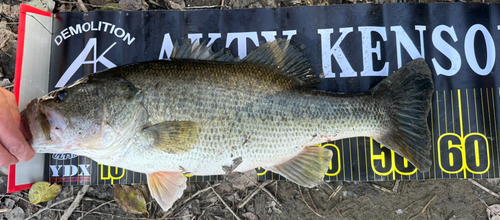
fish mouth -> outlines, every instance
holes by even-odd
[[[31,138],[30,140],[30,144],[34,150],[38,153],[51,153],[58,149],[55,145],[61,144],[62,136],[63,132],[66,127],[66,123],[63,117],[54,110],[46,109],[41,105],[42,100],[38,99],[33,99],[28,105],[26,109],[24,122],[27,124],[26,129]]]

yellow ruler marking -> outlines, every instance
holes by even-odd
[[[454,109],[453,94],[453,90],[450,90],[450,97],[452,112],[451,110],[452,116],[452,125],[453,133],[455,133],[455,124],[454,117],[455,119],[454,114]],[[457,90],[458,92],[458,96],[461,96],[460,95],[460,94],[459,90]],[[460,102],[459,105],[460,107]],[[459,98],[460,98],[460,97],[457,97]]]
[[[489,99],[490,101],[488,90],[486,87],[485,89],[487,104],[489,124],[490,137],[493,137],[492,133],[491,120],[490,102]],[[493,166],[493,173],[495,173],[495,166]],[[492,156],[493,154],[493,148],[491,148],[491,153]],[[479,160],[479,158],[480,157],[476,156],[476,160]],[[490,177],[490,172],[488,172],[488,177]],[[479,166],[479,163],[476,165]],[[490,149],[486,149],[489,151]],[[488,142],[488,140],[485,141]],[[475,144],[477,142],[476,140]],[[493,100],[493,95],[492,98]],[[479,155],[478,153],[477,155]]]
[[[484,115],[485,117],[484,110],[484,104],[483,95],[482,88],[480,88],[481,100],[482,111],[483,125],[483,133],[486,133],[486,129],[485,124],[486,126]],[[482,175],[480,175],[481,180],[482,179]],[[489,177],[489,174],[488,175]]]
[[[494,111],[493,115],[494,117],[494,121],[495,127],[494,125],[495,131],[496,146],[497,152],[497,165],[500,161],[498,150],[498,133],[497,126],[496,115],[496,111]],[[494,94],[494,88],[492,88],[492,105],[494,109],[496,109]],[[494,178],[498,178],[498,176],[494,175]],[[500,88],[499,91],[500,93]]]

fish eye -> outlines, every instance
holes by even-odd
[[[67,97],[67,92],[66,90],[62,90],[58,92],[55,95],[55,102],[60,102]]]

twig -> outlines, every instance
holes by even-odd
[[[79,220],[84,219],[82,218],[89,214],[101,207],[112,202],[114,202],[114,200],[110,200],[110,201],[103,203],[87,212],[87,213],[81,216],[81,217],[76,220]],[[81,213],[83,214],[83,212]]]
[[[91,201],[100,203],[104,203],[108,202],[108,201],[100,199],[93,198],[89,197],[85,197],[81,200],[87,201]],[[110,205],[118,206],[117,204],[113,203]]]
[[[74,197],[72,196],[52,204],[48,207],[45,207],[41,209],[31,216],[27,218],[24,219],[27,220],[28,220],[34,217],[36,217],[42,213],[43,212],[52,208],[53,207],[65,202],[69,201],[74,199]]]
[[[217,200],[213,202],[208,206],[204,209],[198,218],[198,219],[202,219],[202,216],[205,214],[206,210],[207,210],[213,206],[214,206],[214,205],[217,201]]]
[[[147,2],[158,7],[163,8],[167,8],[151,0],[150,0]]]
[[[258,184],[249,177],[244,173],[241,173],[252,182],[254,183],[254,185],[260,188],[261,188],[261,190],[265,192],[275,201],[277,205],[282,206],[282,204],[278,201],[276,197],[264,187],[263,186]]]
[[[302,200],[310,210],[318,216],[322,218],[325,218],[326,220],[326,218],[318,213],[309,206],[305,200],[301,190],[300,186],[298,186],[299,190]]]
[[[425,212],[426,209],[430,204],[436,197],[438,195],[434,195],[432,199],[425,205],[421,212],[414,216],[408,219],[412,219],[420,215]]]
[[[438,195],[434,195],[433,197],[426,205],[420,213],[424,213],[426,209],[430,204],[436,197]]]
[[[397,193],[398,191],[400,180],[396,180],[394,186],[392,190],[394,193]]]
[[[282,205],[272,193],[262,186],[260,186],[258,187],[262,189],[261,190],[265,192],[275,201],[277,205],[282,206]]]
[[[88,185],[84,185],[78,193],[75,199],[67,210],[66,210],[61,218],[61,220],[67,220],[71,215],[75,209],[77,207],[88,190],[90,186]]]
[[[344,218],[340,211],[336,208],[335,208],[338,213],[341,217],[343,219]]]
[[[89,215],[104,215],[111,216],[115,218],[130,219],[138,219],[136,220],[145,219],[150,220],[153,218],[143,217],[129,217],[119,216],[112,214],[108,213],[96,212],[91,212],[93,213],[89,213]],[[185,217],[190,217],[194,215],[190,214],[189,215],[174,217],[167,217],[155,218],[159,220],[162,219],[177,219]],[[52,211],[64,211],[66,210],[58,209],[49,209]],[[73,211],[77,213],[82,213],[82,211],[77,210]]]
[[[234,212],[226,203],[222,198],[215,190],[211,185],[209,182],[207,182],[210,187],[214,193],[224,205],[233,215],[237,220],[241,220],[242,219],[238,217]]]
[[[468,179],[470,182],[482,189],[495,197],[499,199],[500,199],[500,195],[490,190],[477,182],[471,179]]]
[[[388,189],[377,185],[372,183],[371,185],[375,187],[377,189],[387,193],[392,193],[394,192]]]
[[[44,207],[38,204],[33,204],[29,201],[20,196],[13,194],[12,195],[0,194],[0,197],[7,197],[14,198],[12,197],[19,198],[21,200],[22,200],[28,204],[31,204],[36,206],[40,208],[44,208]]]
[[[105,6],[101,5],[97,5],[86,3],[84,3],[82,4],[86,5],[96,8],[112,8],[116,10],[122,10],[122,11],[126,10],[125,8],[115,7],[116,6],[103,5]],[[57,2],[68,4],[78,4],[77,2],[65,1],[59,1]]]
[[[241,202],[237,205],[238,209],[240,209],[244,207],[254,196],[258,194],[259,191],[261,191],[262,187],[265,187],[267,185],[275,181],[269,181],[261,184],[248,196]],[[259,186],[263,186],[261,187]]]
[[[209,6],[197,6],[185,7],[185,9],[205,9],[220,8],[229,8],[229,6],[221,5],[211,5]]]
[[[5,209],[0,209],[0,213],[3,213],[11,211],[13,209],[7,208],[3,208]]]
[[[332,198],[334,197],[339,193],[342,188],[342,186],[340,185],[338,186],[337,187],[333,193],[331,194],[327,200],[328,201]]]
[[[312,203],[315,210],[316,212],[317,210],[317,208],[310,194],[310,192],[311,191],[307,190],[308,195],[311,201],[311,203]]]
[[[212,189],[209,187],[215,187],[221,184],[222,183],[217,183],[212,186],[207,187],[204,189],[198,191],[183,201],[174,208],[172,208],[162,216],[162,218],[166,218],[167,216],[171,214],[178,208],[202,193],[203,193]]]
[[[499,213],[496,211],[490,208],[489,204],[488,206],[486,202],[477,196],[475,197],[482,202],[487,208],[489,210],[499,216],[500,216],[500,213]]]
[[[79,10],[84,12],[88,12],[88,11],[84,4],[82,0],[77,0],[77,5],[76,5]]]

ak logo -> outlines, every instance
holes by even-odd
[[[115,184],[115,181],[118,180],[118,181],[124,177],[125,173],[125,169],[117,167],[113,167],[104,165],[100,163],[98,163],[98,165],[100,168],[100,177],[99,175],[100,180],[111,180],[111,184]]]
[[[97,38],[90,38],[82,52],[81,52],[64,73],[57,83],[55,87],[57,88],[64,87],[68,83],[71,78],[78,70],[83,65],[93,65],[93,73],[97,72],[97,64],[100,63],[109,69],[117,66],[105,57],[106,53],[110,51],[116,44],[116,42],[110,45],[105,51],[98,55],[97,52]],[[87,60],[88,57],[91,57],[91,59]]]
[[[392,174],[394,180],[396,177],[396,173],[408,176],[414,174],[417,170],[409,161],[402,157],[398,155],[393,151],[376,142],[370,137],[370,150],[371,166],[375,174],[382,176],[387,176]]]
[[[445,173],[454,174],[462,172],[464,173],[464,178],[467,178],[466,172],[469,172],[473,174],[481,174],[485,173],[489,170],[490,164],[489,144],[486,136],[480,133],[476,132],[464,134],[463,129],[462,108],[460,90],[457,91],[460,127],[460,134],[452,133],[445,133],[440,136],[437,142],[437,149],[439,166]]]

